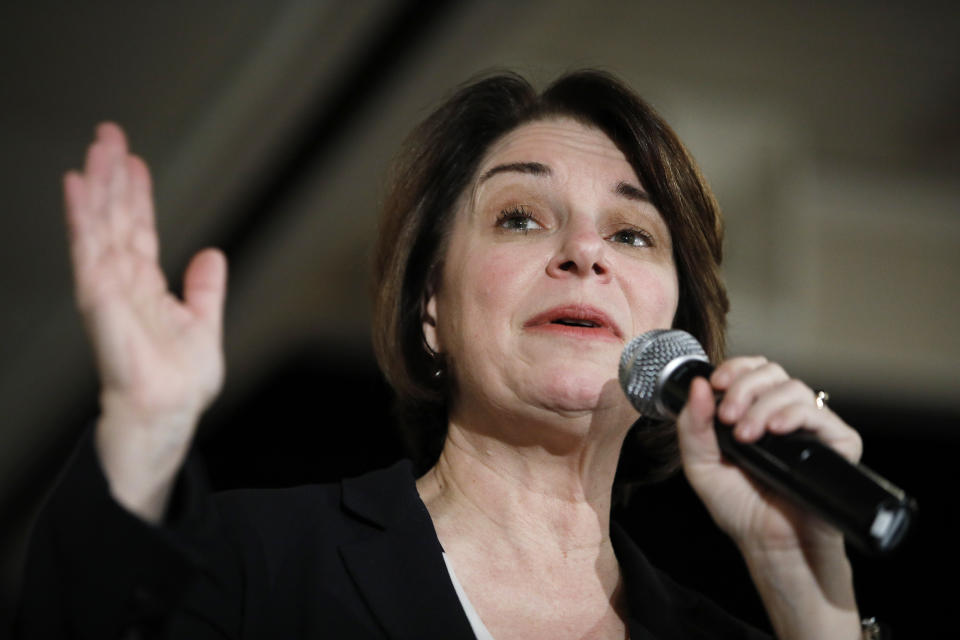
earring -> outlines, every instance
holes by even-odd
[[[445,368],[444,359],[442,353],[436,351],[424,340],[423,345],[433,366],[433,370],[432,377],[438,381],[443,376]]]

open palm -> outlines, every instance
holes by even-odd
[[[158,262],[158,241],[155,227],[149,170],[141,159],[129,153],[124,132],[115,124],[105,123],[98,126],[96,139],[89,148],[83,172],[69,171],[63,180],[77,301],[94,350],[101,381],[101,401],[105,406],[122,405],[125,412],[143,417],[143,422],[161,423],[164,416],[198,416],[220,389],[223,377],[222,336],[222,311],[226,285],[226,260],[220,251],[209,249],[200,252],[192,260],[184,276],[184,300],[170,293]],[[178,435],[189,440],[193,433],[184,433]],[[180,420],[185,425],[196,421]]]

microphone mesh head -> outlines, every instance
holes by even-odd
[[[657,406],[657,393],[658,379],[662,370],[674,359],[685,356],[698,356],[706,360],[706,354],[696,338],[683,330],[659,329],[646,332],[630,341],[622,353],[619,369],[619,379],[622,388],[633,405],[642,415],[653,418],[666,418]]]

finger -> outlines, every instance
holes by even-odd
[[[762,356],[741,356],[729,359],[720,364],[710,376],[710,381],[714,388],[720,390],[725,390],[738,377],[747,372],[760,367],[768,363],[768,360]]]
[[[93,140],[88,148],[87,163],[84,168],[85,170],[94,169],[105,166],[97,162],[101,161],[111,162],[123,157],[126,153],[127,142],[124,132],[118,125],[108,122],[102,122],[95,127]],[[102,157],[91,156],[90,152],[95,149]]]
[[[112,169],[114,165],[121,161],[127,152],[126,138],[122,130],[114,123],[105,122],[97,126],[95,134],[95,140],[88,149],[84,172],[87,179],[91,195],[91,207],[95,210],[100,210],[108,193]]]
[[[88,204],[90,213],[99,217],[103,210],[103,206],[106,198],[109,173],[110,159],[109,151],[100,141],[95,141],[87,150],[83,173],[88,195]]]
[[[106,170],[105,212],[106,220],[110,230],[113,246],[120,250],[127,248],[131,244],[132,214],[130,207],[130,192],[131,188],[128,167],[129,152],[126,137],[122,129],[113,123],[106,122],[99,125],[97,129],[98,141],[104,146],[109,164]]]
[[[128,182],[125,159],[121,159],[113,165],[110,174],[105,205],[106,220],[111,236],[113,246],[119,249],[126,249],[131,243],[131,234],[132,226],[131,215],[128,205]]]
[[[781,434],[791,432],[801,428],[812,432],[823,442],[836,450],[853,463],[859,461],[863,449],[862,440],[859,434],[834,413],[828,409],[819,409],[811,402],[799,402],[784,406],[771,415],[768,421],[768,427],[771,433]]]
[[[742,372],[729,384],[719,405],[718,410],[719,419],[728,424],[734,424],[739,421],[758,396],[769,389],[789,379],[786,373],[781,366],[775,363],[767,362],[759,366]]]
[[[126,205],[130,221],[130,240],[132,248],[147,260],[154,261],[158,258],[159,244],[155,223],[152,196],[152,188],[149,170],[143,160],[136,156],[129,155],[126,160],[126,166],[128,177],[128,186],[126,196]]]
[[[187,268],[184,278],[184,299],[187,306],[210,327],[219,331],[222,324],[222,318],[226,289],[227,267],[226,259],[223,253],[217,249],[205,249],[194,256]]]
[[[677,419],[678,440],[685,469],[690,469],[702,464],[717,463],[721,456],[713,426],[715,410],[715,401],[712,387],[704,378],[697,378],[692,382],[686,405]]]
[[[96,136],[97,140],[107,146],[111,151],[115,160],[122,158],[128,153],[128,144],[126,135],[123,129],[115,123],[107,121],[97,125],[96,130]]]
[[[154,221],[152,182],[149,169],[145,162],[140,157],[131,154],[126,157],[126,166],[130,187],[128,191],[129,198],[128,203],[131,210],[138,222],[144,222],[152,225]]]
[[[742,441],[748,442],[753,441],[763,435],[773,414],[784,407],[793,404],[815,406],[815,397],[813,391],[801,381],[796,379],[788,379],[783,382],[772,386],[757,396],[755,400],[737,422],[733,434]]]

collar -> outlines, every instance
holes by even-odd
[[[428,512],[416,489],[411,463],[405,460],[385,469],[341,482],[341,503],[344,510],[372,527],[371,535],[340,545],[340,552],[348,572],[386,634],[389,638],[448,638],[452,640],[472,640],[474,636],[451,581],[442,557],[442,549]]]

